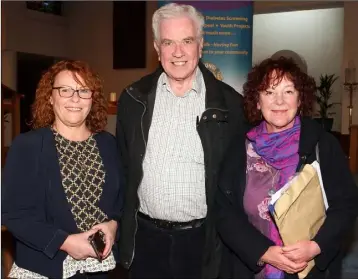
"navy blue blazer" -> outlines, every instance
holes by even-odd
[[[59,249],[69,234],[80,233],[71,212],[71,208],[64,193],[54,136],[50,128],[42,128],[22,134],[15,138],[9,151],[3,173],[2,194],[2,222],[16,238],[16,250],[15,261],[18,266],[48,277],[57,278],[62,278],[62,264],[68,254]],[[115,138],[107,132],[102,132],[94,135],[101,155],[106,173],[102,194],[98,206],[112,219],[119,221],[122,209],[123,185],[122,167],[118,155]],[[112,249],[116,258],[118,251],[116,242]]]

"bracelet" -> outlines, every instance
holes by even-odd
[[[258,262],[257,261],[257,266],[262,267],[265,265],[265,262],[260,258]]]

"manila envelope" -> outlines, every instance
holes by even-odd
[[[280,233],[284,245],[290,245],[302,240],[310,240],[315,236],[322,225],[326,217],[326,213],[322,190],[317,172],[311,165],[307,164],[304,167],[292,181],[290,186],[282,194],[274,205],[273,216]],[[298,273],[300,279],[305,278],[314,265],[314,260],[311,260],[306,268],[302,271]]]

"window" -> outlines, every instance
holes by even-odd
[[[62,2],[60,1],[26,1],[27,8],[33,10],[35,10],[41,12],[48,13],[56,15],[62,15]]]

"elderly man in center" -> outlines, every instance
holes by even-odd
[[[152,24],[154,39],[154,47],[161,65],[154,73],[144,77],[126,88],[121,95],[118,106],[117,125],[117,137],[126,174],[125,206],[121,223],[120,261],[125,268],[130,270],[131,278],[208,278],[217,276],[220,260],[220,241],[217,236],[213,212],[214,198],[217,187],[217,175],[224,154],[233,137],[238,134],[242,134],[242,156],[245,156],[245,124],[242,106],[242,97],[231,87],[215,78],[200,60],[202,55],[204,18],[193,6],[170,3],[160,8],[153,15]]]

